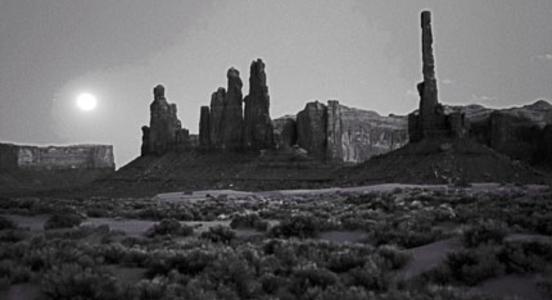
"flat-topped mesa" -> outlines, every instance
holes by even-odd
[[[466,135],[468,126],[463,113],[457,112],[453,112],[449,114],[445,114],[444,110],[438,99],[438,95],[437,82],[435,74],[435,59],[433,53],[433,36],[431,22],[431,11],[424,11],[421,13],[422,49],[422,62],[423,82],[419,83],[417,87],[420,98],[419,110],[409,115],[409,138],[411,142],[416,142],[426,138],[449,137],[462,137]]]
[[[187,129],[182,129],[180,120],[177,117],[177,111],[176,104],[172,104],[168,103],[165,97],[165,89],[162,85],[158,85],[153,89],[154,99],[150,106],[150,126],[142,126],[142,145],[141,149],[142,155],[146,155],[150,154],[161,155],[171,151],[182,151],[189,148],[189,133]]]
[[[253,150],[257,150],[274,148],[273,126],[269,111],[270,101],[266,80],[265,65],[261,59],[257,59],[251,63],[250,69],[249,88],[249,93],[244,100],[245,104],[244,119],[244,145],[245,149]]]

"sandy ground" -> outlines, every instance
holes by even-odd
[[[491,279],[484,282],[478,286],[472,289],[472,291],[481,292],[501,298],[510,296],[511,297],[516,296],[524,300],[550,300],[551,298],[544,294],[537,285],[541,275],[533,274],[522,275],[514,274],[512,275],[507,275]]]
[[[412,257],[408,264],[397,274],[398,277],[404,279],[409,279],[438,266],[440,264],[445,260],[448,254],[463,247],[458,239],[448,239],[413,248],[408,250],[411,253]]]

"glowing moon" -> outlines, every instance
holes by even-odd
[[[84,111],[91,111],[95,109],[97,105],[97,98],[93,95],[89,93],[82,93],[78,95],[77,99],[76,104],[78,108]]]

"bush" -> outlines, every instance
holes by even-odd
[[[251,228],[260,231],[266,231],[268,227],[268,222],[262,219],[258,214],[251,213],[249,214],[234,215],[230,224],[230,227],[234,229],[239,228]]]
[[[552,243],[548,242],[532,241],[524,241],[522,242],[509,242],[504,246],[502,250],[498,255],[501,262],[505,264],[508,272],[518,273],[535,272],[540,272],[544,271],[549,263],[552,262]]]
[[[84,268],[76,264],[63,264],[60,266],[54,266],[44,274],[41,283],[41,289],[45,295],[53,299],[120,299],[122,293],[122,289],[118,284],[114,277],[90,268]]]
[[[385,268],[393,270],[397,270],[405,266],[411,258],[411,256],[408,252],[399,250],[396,246],[384,245],[377,249],[376,253],[384,259],[385,263]]]
[[[61,228],[69,228],[74,227],[80,225],[83,220],[84,219],[80,216],[76,214],[68,213],[70,214],[55,214],[50,217],[46,222],[44,225],[45,230]]]
[[[326,269],[322,268],[311,267],[307,267],[307,268],[295,270],[292,276],[292,284],[290,289],[294,294],[298,295],[302,295],[309,289],[314,287],[318,287],[325,288],[329,286],[334,285],[339,279],[336,274]]]
[[[471,227],[464,231],[462,238],[463,244],[467,247],[478,247],[479,245],[492,243],[496,244],[500,244],[503,240],[507,233],[507,228],[505,224],[490,220],[488,221],[479,221],[476,225]]]
[[[156,277],[151,280],[143,279],[139,282],[136,285],[134,292],[137,300],[150,300],[165,299],[166,292],[168,283],[166,277]]]
[[[504,265],[497,259],[497,249],[490,247],[480,247],[480,248],[468,250],[464,250],[452,253],[447,256],[446,263],[449,272],[453,279],[471,286],[475,285],[483,281],[483,280],[495,277],[504,273],[505,269]]]
[[[178,220],[174,219],[164,219],[157,224],[153,225],[146,233],[147,237],[152,237],[158,235],[169,235],[188,236],[192,235],[194,230],[191,226],[186,225],[182,225]]]
[[[15,229],[16,227],[16,225],[10,220],[2,216],[0,216],[0,230],[11,229]]]
[[[384,291],[388,289],[391,279],[390,274],[388,273],[372,259],[369,259],[363,266],[355,268],[348,272],[348,274],[351,278],[350,286],[362,286],[368,290],[377,291]]]
[[[30,279],[31,272],[30,268],[21,264],[15,262],[11,260],[2,260],[0,263],[0,271],[1,277],[6,277],[11,284],[26,282]]]
[[[236,236],[235,232],[229,228],[225,226],[220,225],[216,225],[218,226],[210,227],[208,231],[202,233],[200,237],[211,240],[213,242],[218,242],[227,243],[234,239]]]
[[[313,216],[309,215],[297,215],[283,221],[278,225],[272,228],[271,235],[275,237],[295,237],[304,238],[315,237],[318,232],[319,225],[317,221]]]

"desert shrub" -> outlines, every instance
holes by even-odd
[[[505,269],[504,265],[497,259],[497,249],[492,247],[485,246],[479,248],[466,250],[450,253],[445,261],[446,267],[440,270],[446,272],[451,275],[453,280],[472,286],[482,282],[483,280],[495,277],[504,273]],[[442,280],[446,277],[441,274]]]
[[[327,267],[332,271],[337,273],[341,273],[346,272],[356,267],[360,266],[364,264],[364,257],[356,255],[356,253],[349,252],[343,252],[332,255],[328,261]]]
[[[292,276],[291,282],[290,291],[297,295],[302,295],[309,289],[314,287],[318,287],[325,288],[329,286],[333,285],[338,282],[339,278],[336,274],[328,270],[323,268],[311,267],[307,267],[294,270]]]
[[[275,237],[295,237],[304,238],[315,237],[319,230],[319,225],[317,221],[313,216],[309,215],[295,215],[288,219],[282,221],[279,225],[275,226],[271,229],[271,235]]]
[[[149,277],[154,277],[158,275],[166,275],[172,270],[176,270],[182,274],[191,275],[196,275],[202,272],[208,265],[214,261],[216,257],[216,253],[202,249],[193,249],[195,250],[183,251],[160,251],[153,253],[146,263],[148,270],[146,274]]]
[[[547,274],[543,279],[538,282],[538,286],[550,297],[552,297],[552,276],[551,274]]]
[[[387,290],[390,284],[391,280],[390,273],[386,272],[383,267],[377,264],[377,262],[372,259],[368,259],[363,266],[357,267],[351,270],[347,273],[350,277],[351,283],[350,281],[349,285],[354,286],[362,286],[368,290],[375,291],[383,291]]]
[[[30,236],[30,234],[27,230],[15,229],[11,229],[9,230],[5,230],[0,232],[0,242],[6,242],[13,243],[21,241],[25,239]]]
[[[46,296],[52,299],[119,299],[123,291],[113,276],[107,274],[91,268],[84,268],[76,264],[62,264],[59,266],[54,266],[43,275],[41,283],[41,290]]]
[[[534,241],[523,241],[519,242],[507,242],[498,255],[499,260],[506,265],[506,271],[516,273],[536,272],[540,272],[544,271],[549,263],[552,262],[552,243],[548,242]]]
[[[230,224],[230,227],[234,229],[239,228],[251,228],[255,229],[259,231],[265,231],[268,227],[268,222],[264,220],[257,214],[253,213],[243,214],[234,215]]]
[[[228,227],[220,225],[210,227],[208,231],[201,233],[201,237],[212,241],[213,242],[218,242],[227,243],[234,239],[236,237],[236,233]]]
[[[272,273],[263,273],[259,279],[259,281],[261,284],[263,291],[268,294],[274,294],[279,288],[283,287],[286,283],[286,279],[279,276],[277,276]]]
[[[348,287],[333,285],[323,289],[318,287],[310,290],[305,294],[305,298],[309,299],[326,300],[332,300],[336,299],[345,300],[360,300],[371,299],[373,298],[368,296],[372,294],[369,294],[364,288],[356,286]]]
[[[10,229],[14,229],[16,228],[16,224],[15,224],[10,220],[9,219],[2,216],[0,216],[0,230]]]
[[[55,214],[53,215],[48,219],[44,225],[44,229],[48,230],[49,229],[65,228],[69,228],[80,225],[83,220],[83,218],[77,214],[73,214],[69,213],[70,214]]]
[[[22,265],[12,260],[5,260],[0,260],[0,277],[4,277],[12,284],[26,282],[30,279],[31,272],[30,268],[24,265]]]
[[[227,251],[222,250],[218,255],[216,259],[206,267],[204,274],[209,278],[209,281],[229,287],[236,292],[240,299],[256,298],[254,296],[259,294],[262,287],[260,283],[256,281],[257,275],[253,265],[245,258],[241,252]]]
[[[488,243],[500,244],[503,240],[507,233],[507,229],[506,225],[500,222],[495,221],[491,220],[481,221],[464,231],[462,238],[463,244],[467,247],[476,247],[483,244],[490,244]]]
[[[397,270],[405,266],[411,258],[411,256],[408,252],[399,250],[397,247],[390,245],[385,245],[380,247],[376,250],[376,254],[380,256],[384,259],[385,264],[384,266],[388,269],[393,270]]]
[[[168,284],[167,278],[161,276],[157,276],[151,280],[145,279],[140,280],[135,286],[133,292],[135,296],[135,299],[140,300],[149,300],[166,299],[165,296],[167,290]]]
[[[424,245],[435,241],[443,237],[442,231],[434,228],[431,224],[417,223],[414,221],[404,221],[397,223],[386,221],[379,223],[370,230],[370,238],[376,245],[393,244],[407,248],[411,248]]]
[[[158,235],[171,235],[188,236],[193,234],[193,227],[186,225],[182,225],[178,220],[174,219],[163,219],[159,223],[152,226],[146,233],[147,236],[152,237]]]
[[[110,216],[110,211],[107,209],[105,208],[93,207],[92,208],[88,208],[86,211],[86,215],[91,218],[95,218],[108,217]]]

